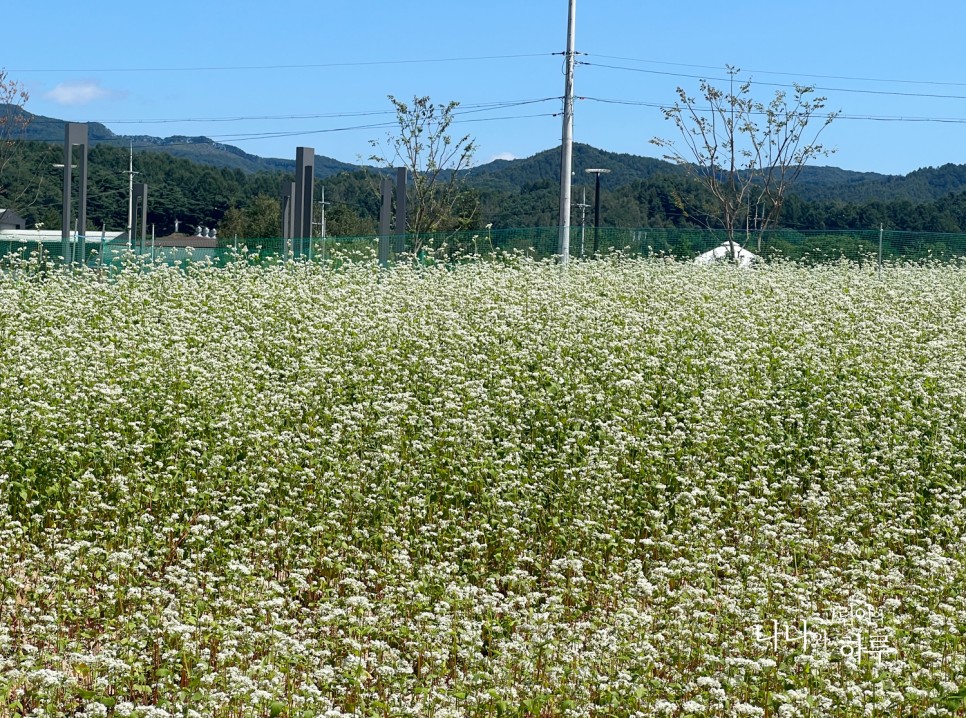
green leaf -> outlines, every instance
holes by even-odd
[[[966,687],[962,687],[956,693],[948,694],[943,698],[943,703],[948,709],[956,711],[966,706]]]

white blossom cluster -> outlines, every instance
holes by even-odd
[[[966,270],[955,266],[892,266],[880,275],[856,265],[774,265],[749,271],[626,258],[557,265],[512,258],[440,267],[236,263],[226,268],[130,267],[117,273],[0,274],[0,716],[436,716],[954,716],[966,695]]]

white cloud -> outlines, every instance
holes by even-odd
[[[90,80],[76,80],[59,84],[45,94],[45,98],[62,105],[80,105],[119,96],[121,94],[108,89],[101,86],[99,82]]]
[[[498,160],[512,160],[517,159],[516,156],[509,152],[502,152],[492,156],[487,159],[484,163],[485,164]]]

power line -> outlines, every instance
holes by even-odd
[[[304,136],[362,130],[394,128],[398,126],[396,122],[385,122],[360,125],[346,126],[342,127],[278,132],[253,133],[245,135],[214,135],[208,138],[222,143],[288,137]],[[535,118],[540,117],[553,117],[556,113],[536,113],[523,115],[512,115],[493,117],[483,117],[467,119],[454,119],[454,124],[460,124],[472,122],[500,121]],[[164,146],[176,146],[180,144],[188,145],[198,143],[171,143]],[[141,147],[154,147],[158,145],[146,144]]]
[[[351,111],[327,113],[276,115],[266,115],[209,117],[161,118],[112,119],[92,119],[88,121],[107,125],[132,124],[167,124],[215,122],[265,121],[320,119],[331,119],[387,115],[394,115],[396,110],[374,110],[370,111]],[[497,101],[469,104],[460,103],[454,114],[468,114],[472,112],[483,112],[496,109],[503,109],[559,100],[559,96],[532,99]],[[61,119],[35,117],[30,124],[61,124]]]
[[[628,100],[610,99],[583,96],[578,99],[586,101],[596,102],[604,104],[610,104],[649,107],[659,109],[663,109],[667,107],[667,103],[659,103],[638,101]]]
[[[206,139],[218,144],[356,131],[387,129],[395,127],[397,123],[392,121],[325,128],[284,131],[205,135]],[[559,116],[559,113],[537,113],[488,117],[461,118],[462,116],[491,110],[535,104],[550,101],[560,101],[559,96],[527,100],[481,103],[464,106],[471,109],[455,113],[454,125],[473,122],[506,121]],[[143,119],[139,120],[113,120],[111,124],[137,124],[216,121],[313,119],[325,119],[393,114],[393,110],[392,111],[351,112],[299,115],[238,117],[232,118],[168,118],[160,120]],[[845,120],[902,123],[966,124],[966,118],[949,117],[906,116],[839,113],[835,120]],[[659,109],[663,110],[668,107],[667,103],[611,98],[580,96],[579,100],[595,103]],[[197,141],[180,142],[152,143],[134,143],[134,148],[142,150],[163,147],[196,146]],[[31,124],[60,124],[60,121],[50,118],[39,118]],[[695,108],[699,112],[711,112],[711,108]],[[39,142],[50,142],[55,140],[35,140]]]
[[[928,85],[966,87],[966,82],[951,82],[928,80],[912,80],[893,78],[877,78],[818,74],[810,73],[794,73],[782,71],[754,70],[741,70],[750,74],[762,74],[842,80],[850,81]],[[589,56],[615,60],[700,69],[707,69],[719,71],[723,69],[722,67],[696,64],[680,63],[607,55],[594,55],[590,53],[583,53]]]
[[[966,95],[953,95],[933,93],[919,93],[851,88],[816,86],[810,86],[815,90],[825,92],[837,92],[904,97],[966,100]],[[585,66],[675,77],[723,82],[727,82],[731,78],[715,77],[709,77],[697,75],[619,66],[588,62],[581,62],[577,64]],[[786,88],[794,88],[795,84],[768,82],[756,82],[755,85]]]
[[[278,138],[304,136],[353,131],[387,129],[399,126],[395,121],[335,127],[286,131],[211,135],[204,138],[219,144]],[[555,113],[537,113],[499,116],[493,117],[476,117],[461,119],[461,115],[484,111],[478,108],[464,113],[455,113],[454,125],[473,122],[503,121],[547,117],[553,117]],[[185,142],[145,143],[134,143],[133,148],[142,150],[169,147],[191,146],[201,143],[194,141]],[[508,107],[526,105],[553,100],[559,100],[559,98],[547,98],[539,100],[532,100],[498,104],[488,109],[504,109]],[[52,142],[56,140],[33,140],[37,142]],[[56,123],[51,118],[47,123]],[[109,140],[101,142],[105,144],[110,144]]]
[[[392,110],[382,110],[378,111],[370,111],[310,114],[271,115],[235,116],[213,117],[158,118],[120,119],[93,119],[88,121],[107,125],[128,124],[167,124],[209,122],[267,121],[288,120],[323,119],[384,115],[393,114]]]
[[[856,120],[884,122],[935,123],[966,124],[966,118],[882,115],[837,113],[834,120]],[[660,109],[664,109],[668,107],[667,103],[660,103],[629,100],[589,97],[581,97],[582,100],[604,104],[609,104]],[[706,113],[713,112],[711,107],[705,108],[695,108],[695,112]],[[750,113],[764,115],[765,113]],[[815,117],[823,117],[821,114]]]
[[[482,103],[474,105],[466,105],[460,104],[453,114],[457,115],[467,114],[494,109],[504,109],[508,108],[542,103],[552,101],[558,101],[562,98],[558,96],[524,100],[487,103]]]
[[[410,64],[423,64],[482,61],[544,57],[549,57],[555,53],[528,53],[503,55],[410,59],[340,62],[304,64],[248,65],[132,68],[128,67],[100,68],[78,68],[12,69],[7,72],[22,74],[33,73],[112,73],[167,72],[232,71],[272,70],[293,69],[313,69],[343,67],[356,67]]]
[[[389,129],[395,127],[397,123],[392,121],[334,127],[283,131],[208,135],[204,138],[218,144],[224,144],[290,137],[308,136],[353,131]],[[526,100],[479,103],[464,106],[470,109],[455,113],[454,125],[472,122],[507,121],[559,116],[559,113],[536,113],[498,116],[494,117],[461,117],[493,109],[502,109],[560,100],[559,96]],[[966,118],[945,117],[902,116],[840,113],[836,116],[836,120],[887,122],[966,124]],[[237,117],[238,120],[287,119],[323,119],[393,114],[393,110],[369,112],[350,112],[309,115],[267,116]],[[623,99],[580,96],[579,100],[604,104],[660,109],[668,107],[667,103]],[[189,146],[199,144],[196,140],[183,142],[149,143],[134,143],[134,148],[142,150],[169,147]],[[179,120],[168,118],[167,122],[194,122],[226,120],[230,118],[187,118]],[[150,123],[154,120],[113,121],[113,123]],[[37,124],[58,123],[55,119],[37,119]],[[696,108],[700,112],[710,112],[712,108]]]
[[[893,116],[855,115],[841,114],[836,116],[836,122],[840,119],[851,120],[858,120],[882,122],[933,123],[966,124],[966,118],[919,117]]]
[[[223,66],[80,69],[76,68],[19,70],[13,71],[24,73],[68,72],[150,72],[233,71],[307,69],[457,62],[481,62],[549,57],[563,54],[555,52],[498,55],[358,61],[303,64],[252,65],[227,65]],[[725,81],[730,78],[697,75],[685,70],[711,70],[720,72],[723,68],[714,66],[651,60],[624,56],[574,52],[587,60],[577,60],[576,64],[589,67],[681,78]],[[394,114],[393,109],[318,113],[209,117],[155,118],[100,120],[103,124],[132,125],[194,123],[273,122],[385,117]],[[395,121],[374,121],[336,127],[214,135],[206,137],[216,143],[243,142],[264,139],[305,136],[342,132],[389,129],[396,126]],[[471,118],[467,115],[560,100],[559,96],[522,100],[486,102],[459,106],[455,122],[509,121],[552,116],[546,113]],[[966,87],[966,83],[834,75],[798,74],[768,70],[741,71],[741,75],[796,76],[825,80],[959,88]],[[966,124],[966,119],[957,117],[850,114],[838,113],[837,119],[844,120],[897,123],[931,123]],[[890,96],[902,98],[966,99],[966,95],[879,89],[815,86],[818,91]],[[658,109],[668,108],[668,103],[592,97],[578,98],[599,103]],[[195,141],[164,143],[134,143],[137,149],[194,145]],[[595,58],[670,68],[666,70],[595,62]],[[777,82],[756,82],[756,85],[789,88],[795,85]]]

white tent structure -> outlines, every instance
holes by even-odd
[[[695,259],[695,263],[700,264],[707,264],[715,262],[732,262],[743,268],[749,267],[760,259],[757,255],[742,247],[736,242],[730,242],[726,240],[725,242],[711,250],[700,255]]]
[[[60,255],[63,241],[61,230],[27,229],[0,229],[0,256],[23,250],[33,250],[41,246],[55,256]],[[112,261],[113,257],[123,255],[128,249],[125,232],[99,230],[90,232],[84,239],[88,250],[95,250],[101,255],[100,261]],[[70,245],[78,245],[80,241],[75,230],[69,238]]]
[[[0,241],[25,244],[57,244],[62,242],[62,230],[24,229],[19,230],[11,229],[0,229]],[[126,236],[126,232],[93,230],[85,238],[88,244],[96,244],[103,240],[107,243],[114,242]],[[77,235],[76,230],[71,233],[70,242],[77,242]]]

